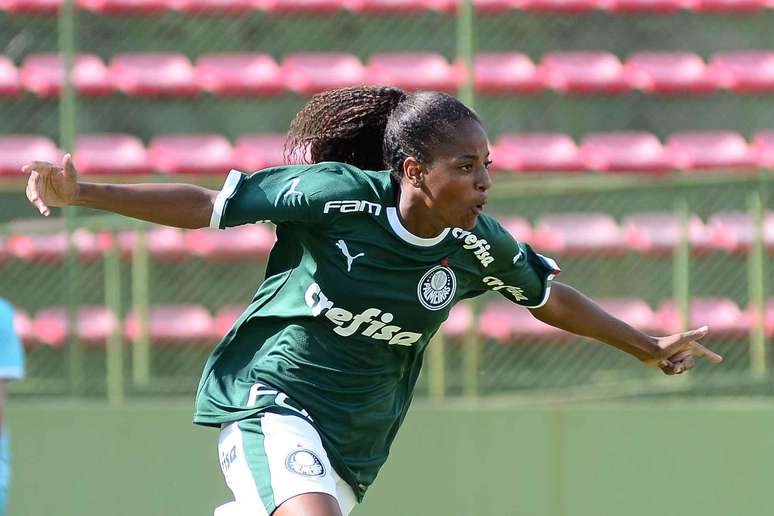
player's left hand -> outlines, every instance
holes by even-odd
[[[681,374],[695,366],[695,357],[702,357],[714,363],[720,363],[724,358],[697,342],[708,334],[709,329],[706,325],[700,328],[655,339],[658,350],[656,356],[644,362],[649,366],[658,367],[667,375]]]

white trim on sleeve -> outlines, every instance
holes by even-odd
[[[222,189],[216,198],[214,203],[210,221],[210,228],[219,229],[226,201],[232,196],[237,187],[242,176],[241,172],[232,169],[229,173],[225,181]]]

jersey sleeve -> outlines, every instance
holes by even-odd
[[[500,224],[494,223],[489,238],[492,248],[490,252],[493,258],[491,270],[484,269],[482,280],[485,288],[498,293],[507,299],[522,306],[529,308],[537,308],[546,303],[550,294],[551,283],[555,276],[559,274],[561,270],[555,261],[534,251],[530,245],[516,241]]]
[[[14,314],[13,309],[9,303],[0,299],[0,380],[16,380],[24,378],[24,366],[22,346],[14,328]]]
[[[288,222],[302,222],[313,223],[321,220],[325,202],[330,199],[339,198],[352,188],[353,184],[351,171],[334,163],[327,164],[297,165],[275,167],[248,174],[234,170],[229,173],[222,189],[215,201],[209,227],[221,229],[256,222],[269,221],[277,223]]]

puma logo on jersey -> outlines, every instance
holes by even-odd
[[[343,240],[339,239],[335,245],[339,248],[344,255],[347,261],[347,272],[351,272],[351,267],[354,260],[365,255],[364,251],[353,256],[350,254],[346,244]]]
[[[284,199],[290,196],[302,196],[305,194],[301,191],[296,190],[296,188],[300,182],[301,178],[293,178],[291,182],[289,189],[283,193],[282,191],[280,192],[275,200],[275,206],[279,202],[280,198]]]
[[[422,337],[421,333],[405,331],[399,326],[390,324],[394,318],[393,314],[377,308],[368,308],[357,314],[336,306],[322,291],[318,283],[312,283],[305,292],[305,303],[311,308],[312,314],[316,317],[323,315],[335,325],[333,331],[338,335],[347,337],[359,332],[360,335],[374,339],[386,341],[392,345],[410,346],[418,341]]]
[[[463,240],[463,248],[473,251],[474,256],[478,259],[482,266],[485,268],[495,260],[488,251],[491,247],[485,239],[480,239],[469,231],[464,230],[460,228],[455,228],[451,231],[453,236],[458,239]]]

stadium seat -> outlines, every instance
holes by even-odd
[[[0,96],[11,96],[18,95],[22,90],[18,71],[11,60],[4,56],[0,55]]]
[[[615,317],[646,333],[657,332],[660,328],[659,320],[653,310],[648,303],[643,300],[634,298],[609,298],[607,299],[599,299],[595,301],[606,311]]]
[[[0,10],[15,14],[48,14],[57,12],[60,8],[62,3],[61,0],[0,0]]]
[[[679,169],[745,168],[750,168],[754,166],[753,155],[745,139],[737,133],[729,132],[687,132],[673,134],[668,137],[666,147],[668,158],[672,166]]]
[[[745,93],[758,93],[774,91],[774,51],[743,51],[739,52],[725,52],[715,54],[710,61],[709,70],[719,87]]]
[[[577,13],[590,11],[596,7],[596,0],[514,0],[515,7],[527,10],[536,11],[554,12]]]
[[[663,13],[669,13],[679,10],[684,5],[684,0],[598,0],[597,7],[607,11],[621,13],[638,13],[642,12]]]
[[[27,163],[36,160],[57,163],[61,162],[63,154],[48,137],[33,135],[13,135],[11,136],[0,136],[0,175],[17,176],[22,177],[21,167]]]
[[[537,68],[525,54],[517,53],[484,53],[476,55],[474,63],[474,81],[476,89],[480,92],[490,94],[513,93],[533,93],[542,89],[542,85],[537,73]]]
[[[27,262],[33,262],[59,264],[63,262],[68,252],[68,239],[64,232],[42,235],[16,235],[9,238],[6,245],[10,253],[18,259]],[[91,262],[100,258],[107,248],[104,241],[100,239],[93,233],[83,228],[79,228],[73,232],[72,241],[79,258],[85,262]]]
[[[484,337],[505,343],[512,341],[532,339],[538,340],[556,339],[567,335],[566,333],[535,318],[528,310],[513,303],[504,301],[496,301],[488,304],[483,310],[479,319],[480,332]]]
[[[213,336],[218,339],[219,339],[226,335],[242,313],[244,312],[246,307],[242,305],[227,305],[218,310],[213,321]]]
[[[367,81],[372,84],[392,86],[408,90],[437,90],[449,92],[454,92],[460,84],[463,72],[459,66],[451,65],[441,54],[416,52],[418,53],[407,53],[375,54],[370,58],[367,69]]]
[[[713,244],[718,248],[731,252],[743,252],[749,249],[755,239],[755,227],[753,219],[749,212],[717,212],[708,219],[708,226]],[[774,212],[768,210],[764,216],[763,239],[767,249],[774,250]]]
[[[764,328],[765,334],[769,337],[774,336],[774,298],[770,298],[766,301],[763,316]],[[751,329],[759,322],[759,316],[757,306],[751,303],[744,312]]]
[[[621,229],[610,215],[601,213],[564,213],[558,214],[545,215],[539,218],[533,232],[534,246],[543,251],[562,254],[614,253],[622,250],[624,242]]]
[[[188,58],[180,54],[160,53],[133,53],[116,55],[111,61],[109,68],[109,77],[114,88],[129,96],[188,96],[195,95],[198,91],[195,76],[195,70]]]
[[[159,345],[202,344],[212,343],[214,333],[212,315],[201,305],[188,305],[165,305],[151,307],[149,317],[149,334],[153,343]],[[139,322],[135,313],[130,311],[126,319],[125,334],[132,342],[136,342],[139,336]]]
[[[107,339],[117,327],[118,323],[113,313],[104,306],[83,306],[78,311],[78,321],[76,335],[79,343],[89,346],[97,346],[104,345]],[[67,309],[61,305],[44,309],[37,312],[33,324],[33,331],[36,339],[55,347],[62,347],[66,345],[69,331],[69,327]]]
[[[450,311],[448,319],[442,325],[441,329],[446,337],[454,339],[459,339],[465,336],[473,325],[474,321],[473,311],[468,303],[457,303]]]
[[[579,150],[574,141],[568,135],[556,133],[515,133],[501,135],[497,140],[492,151],[494,166],[498,169],[518,171],[583,171],[583,164],[580,158]]]
[[[117,15],[132,14],[157,14],[167,10],[169,7],[167,0],[76,0],[76,4],[82,9],[95,12],[101,14]]]
[[[550,52],[544,56],[539,66],[538,70],[545,87],[550,88],[560,93],[607,94],[613,94],[627,91],[629,87],[623,72],[623,66],[615,55],[605,52],[581,52]]]
[[[533,238],[532,229],[528,221],[522,217],[508,217],[501,220],[502,225],[517,242],[524,242],[531,243]]]
[[[287,136],[284,134],[256,134],[254,135],[245,135],[238,138],[234,150],[234,163],[237,168],[246,172],[259,170],[268,167],[281,165],[285,164],[284,149],[285,140]]]
[[[364,67],[358,58],[351,54],[339,53],[297,53],[285,55],[282,66],[282,73],[286,87],[292,91],[301,94],[308,95],[331,89],[359,85],[365,82],[366,72]]]
[[[728,12],[739,13],[754,12],[764,8],[766,5],[767,0],[685,0],[685,7],[689,9],[701,12]]]
[[[201,89],[216,95],[272,95],[281,93],[284,89],[284,84],[280,68],[270,55],[258,53],[252,54],[209,54],[199,57],[196,63],[196,80]]]
[[[152,258],[159,261],[179,261],[185,259],[188,254],[188,249],[183,232],[179,229],[175,228],[174,227],[153,227],[147,231],[147,240],[148,250]],[[118,246],[121,256],[125,258],[131,256],[134,251],[137,235],[135,231],[123,231],[118,234]]]
[[[698,94],[712,92],[717,86],[701,57],[696,54],[684,52],[659,53],[655,52],[642,52],[633,54],[628,58],[624,66],[624,74],[630,86],[650,94],[666,94],[685,93]]]
[[[25,347],[31,347],[35,345],[37,341],[34,332],[32,319],[30,317],[25,311],[15,308],[14,311],[14,317],[13,321],[14,325],[14,329]]]
[[[755,135],[752,144],[752,151],[754,155],[757,166],[765,168],[774,169],[774,131],[764,131]]]
[[[60,54],[33,54],[26,57],[20,69],[20,80],[23,87],[41,97],[53,97],[59,95],[64,85],[64,63]],[[72,67],[72,83],[78,93],[92,96],[109,94],[111,90],[106,66],[96,55],[88,54],[77,55]]]
[[[409,14],[416,13],[428,10],[447,11],[454,9],[456,1],[452,0],[344,0],[347,9],[356,13],[379,14]],[[492,0],[495,1],[506,1],[504,0]]]
[[[73,156],[74,161],[77,165],[79,172],[86,175],[111,174],[145,174],[151,171],[148,161],[146,150],[139,138],[124,134],[95,134],[93,135],[81,135],[77,139]]]
[[[274,232],[263,224],[249,224],[224,230],[210,229],[203,229],[186,232],[185,237],[186,246],[189,251],[209,261],[265,261],[276,240]]]
[[[671,254],[681,241],[682,229],[678,216],[669,212],[641,212],[628,215],[622,219],[621,226],[627,247],[637,252],[659,254]],[[695,215],[690,215],[688,225],[688,240],[693,251],[700,252],[707,252],[711,247],[711,241],[709,231],[699,217]]]
[[[516,2],[513,0],[473,0],[473,6],[477,12],[488,13],[501,13],[516,7]]]
[[[293,14],[300,13],[331,14],[344,7],[343,0],[255,0],[253,3],[254,6],[274,14]]]
[[[591,133],[585,137],[580,148],[580,156],[587,169],[605,172],[663,172],[670,169],[665,150],[656,136],[650,133],[640,132],[623,132],[619,133]]]
[[[689,304],[689,318],[688,329],[694,329],[707,324],[710,328],[710,336],[743,336],[749,329],[749,319],[731,299],[723,298],[692,298]],[[683,330],[682,320],[675,302],[670,299],[661,303],[656,313],[662,331],[669,333],[676,333]]]
[[[160,136],[152,139],[148,148],[148,159],[152,168],[163,173],[174,174],[225,174],[233,164],[233,150],[231,145],[223,136],[211,134],[203,134],[201,135],[170,135]]]
[[[249,12],[253,7],[254,2],[250,0],[165,0],[169,8],[186,13],[195,14],[240,14]]]

